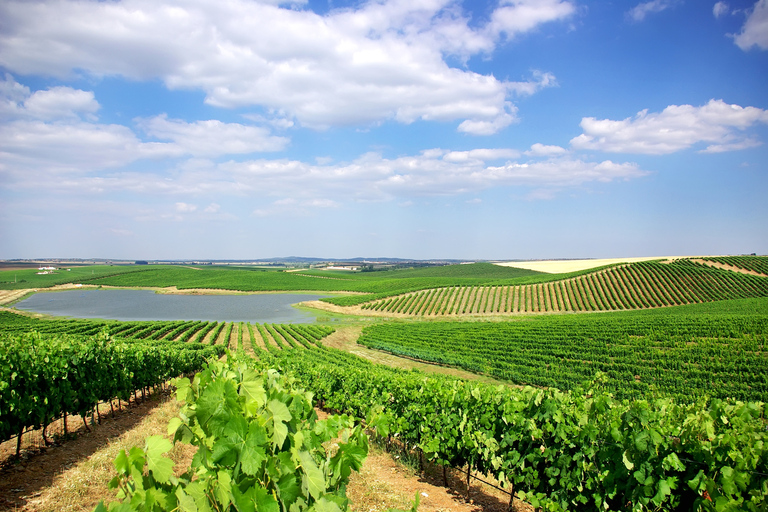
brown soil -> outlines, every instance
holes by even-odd
[[[61,441],[60,445],[32,452],[23,452],[19,459],[6,459],[0,470],[0,511],[12,510],[20,512],[69,510],[74,511],[91,511],[100,500],[112,500],[115,494],[107,488],[107,483],[114,475],[113,461],[120,449],[143,444],[144,437],[154,434],[164,434],[167,423],[178,411],[176,400],[168,400],[166,396],[159,394],[145,402],[132,405],[117,413],[113,420],[109,414],[102,414],[102,425],[91,425],[92,432],[86,432],[80,421],[78,430],[71,439]],[[180,468],[187,465],[193,454],[188,447],[180,446],[170,454]]]
[[[361,326],[340,327],[332,334],[321,340],[322,344],[329,347],[346,351],[378,364],[386,365],[394,368],[407,369],[417,369],[426,373],[440,373],[468,380],[473,380],[495,385],[514,386],[509,383],[496,380],[490,377],[469,372],[449,366],[443,366],[425,361],[396,356],[387,352],[373,349],[357,344],[357,340],[360,336],[362,330]]]
[[[97,288],[94,286],[87,286],[71,283],[64,284],[46,288],[41,288],[9,290],[0,290],[0,305],[6,305],[22,298],[24,295],[41,291],[58,291],[76,289],[90,289]]]
[[[693,259],[692,261],[716,268],[732,271],[744,274],[759,276],[763,277],[766,275],[758,272],[740,268],[730,265],[708,260],[698,259]]]
[[[178,413],[179,403],[159,393],[155,398],[125,409],[113,419],[104,414],[101,425],[92,425],[92,432],[79,431],[76,438],[64,441],[60,445],[35,452],[23,453],[21,459],[7,461],[0,471],[0,511],[31,512],[70,511],[91,511],[99,501],[111,502],[116,495],[106,485],[114,475],[113,460],[120,450],[142,445],[148,435],[166,435],[167,422]],[[509,495],[472,479],[470,492],[471,501],[466,501],[466,473],[451,469],[446,472],[449,488],[443,487],[443,468],[427,464],[423,473],[398,461],[407,454],[387,453],[373,445],[360,472],[352,475],[348,489],[353,512],[382,512],[392,507],[408,510],[416,492],[420,493],[420,512],[456,511],[461,512],[500,512],[508,510]],[[178,443],[169,455],[176,462],[175,471],[178,475],[187,469],[195,451],[194,447]],[[515,510],[529,512],[532,508],[515,500]],[[323,411],[317,411],[321,417],[327,416]]]

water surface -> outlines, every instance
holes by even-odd
[[[299,302],[318,299],[329,295],[298,294],[206,295],[180,295],[158,294],[150,290],[101,290],[97,289],[37,293],[14,305],[17,309],[66,317],[110,319],[124,321],[147,320],[206,320],[260,323],[307,323],[315,321],[315,316],[291,306]]]

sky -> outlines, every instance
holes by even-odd
[[[347,1],[207,0],[0,0],[0,258],[245,259],[292,256],[334,258],[373,257],[482,259],[495,260],[768,253],[768,1],[651,0],[647,1],[509,0],[493,1],[411,0]]]

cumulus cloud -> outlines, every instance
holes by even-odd
[[[742,27],[741,32],[735,36],[735,42],[742,50],[746,51],[755,46],[762,50],[768,50],[768,0],[758,0],[751,11]]]
[[[460,131],[476,134],[494,133],[513,123],[515,111],[508,103],[511,94],[529,94],[554,82],[552,75],[544,73],[529,83],[510,82],[447,65],[447,55],[464,59],[493,51],[500,40],[515,37],[550,22],[566,20],[576,11],[573,2],[562,0],[503,0],[483,26],[471,28],[459,5],[451,0],[414,2],[407,0],[369,1],[355,8],[333,10],[324,15],[280,6],[280,2],[229,0],[217,3],[139,0],[107,2],[64,0],[56,2],[10,0],[0,3],[0,19],[4,20],[0,38],[0,64],[12,72],[66,77],[81,70],[96,75],[118,75],[141,80],[159,78],[169,87],[204,90],[208,104],[224,107],[261,106],[268,110],[285,113],[281,122],[287,126],[294,119],[304,126],[319,128],[345,124],[368,124],[390,119],[403,123],[418,121],[460,121]]]
[[[527,32],[546,22],[559,19],[566,19],[574,13],[575,7],[573,3],[567,1],[553,0],[502,0],[499,7],[493,11],[488,29],[495,37],[502,35],[510,37]]]
[[[100,107],[92,91],[85,91],[63,86],[54,87],[32,93],[29,88],[17,82],[10,74],[6,74],[4,78],[0,83],[0,116],[7,119],[20,118],[34,118],[46,120],[67,120],[78,119],[83,116],[94,121],[96,113]]]
[[[649,1],[640,3],[631,9],[627,14],[630,19],[635,22],[641,22],[650,14],[651,14],[663,11],[670,7],[674,4],[674,0],[651,0]]]
[[[571,140],[571,146],[576,149],[588,149],[619,153],[668,154],[689,148],[697,144],[704,143],[710,144],[703,150],[708,152],[727,151],[752,147],[759,143],[744,133],[746,129],[758,123],[768,123],[768,111],[758,108],[727,104],[722,100],[712,100],[700,107],[688,105],[671,105],[659,113],[649,113],[647,109],[640,112],[634,117],[618,121],[588,117],[582,119],[581,126],[584,133]]]
[[[109,125],[80,122],[67,124],[28,120],[17,120],[12,122],[0,124],[0,172],[22,176],[35,175],[37,180],[51,179],[62,173],[85,173],[124,166],[138,159],[180,155],[176,147],[166,145],[140,142],[129,128],[119,125]]]
[[[722,1],[718,1],[713,7],[713,14],[715,18],[720,18],[720,17],[729,13],[730,9],[727,3]]]
[[[152,118],[140,120],[139,125],[148,135],[163,140],[170,140],[177,144],[185,153],[197,156],[214,156],[226,154],[243,154],[270,151],[281,151],[288,145],[289,139],[285,137],[272,136],[267,128],[243,125],[236,123],[226,123],[216,120],[199,121],[191,123],[181,120],[168,119],[164,114]]]
[[[531,146],[530,150],[526,151],[525,154],[531,156],[556,156],[564,154],[567,150],[559,146],[553,145],[545,145],[540,143],[536,143]]]

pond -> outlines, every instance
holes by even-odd
[[[237,295],[186,295],[158,294],[150,290],[102,290],[96,289],[37,293],[15,304],[16,309],[58,316],[120,320],[125,321],[148,320],[199,320],[262,323],[314,323],[316,316],[291,306],[302,301],[317,300],[328,295],[286,293]]]

